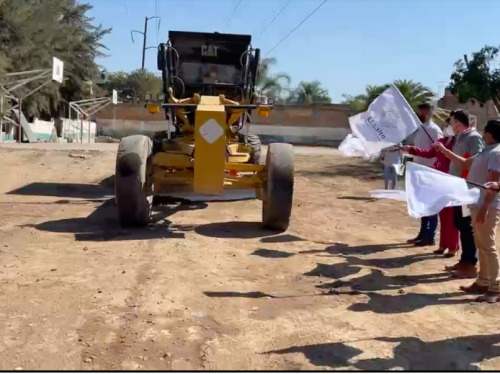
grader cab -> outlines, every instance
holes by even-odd
[[[267,229],[283,231],[288,228],[291,214],[294,178],[293,149],[290,144],[274,143],[269,145],[265,163],[261,164],[261,143],[259,137],[249,132],[251,114],[254,110],[261,116],[267,116],[273,108],[266,98],[258,97],[255,91],[260,51],[251,47],[251,36],[213,33],[169,32],[169,41],[158,48],[158,68],[162,73],[164,102],[150,105],[150,113],[158,113],[160,106],[164,109],[169,128],[164,132],[158,133],[152,138],[140,134],[122,138],[117,156],[115,192],[120,221],[125,226],[143,226],[149,223],[152,208],[153,196],[167,196],[189,200],[205,201],[256,198],[262,200],[262,222]]]

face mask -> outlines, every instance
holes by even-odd
[[[448,125],[444,130],[444,134],[447,136],[454,136],[455,134],[453,130],[453,127],[450,125]]]
[[[426,121],[425,122],[425,117],[419,114],[417,114],[417,116],[421,122],[421,123],[425,123]]]

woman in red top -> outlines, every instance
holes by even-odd
[[[447,207],[442,210],[439,215],[440,221],[440,242],[439,249],[433,253],[442,254],[448,249],[448,253],[444,256],[448,258],[453,256],[458,252],[459,242],[459,233],[454,224],[454,215],[452,207]],[[444,156],[441,152],[437,152],[433,146],[430,150],[427,150],[410,146],[406,146],[402,149],[413,155],[425,158],[437,158],[432,168],[445,173],[449,173],[450,160]],[[454,136],[448,136],[438,140],[438,142],[443,144],[447,149],[452,150],[455,140]]]

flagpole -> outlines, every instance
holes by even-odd
[[[466,183],[467,183],[474,186],[479,188],[486,189],[485,186],[477,183],[466,181]]]

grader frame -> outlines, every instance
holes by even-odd
[[[214,82],[190,85],[183,82],[184,92],[189,91],[193,96],[177,98],[175,96],[176,66],[182,64],[183,56],[170,44],[160,46],[158,59],[164,82],[165,101],[162,105],[170,124],[176,130],[158,134],[152,139],[146,136],[138,135],[123,138],[119,147],[116,166],[116,198],[121,224],[138,226],[147,224],[151,213],[153,196],[167,196],[189,200],[209,201],[214,200],[235,200],[245,198],[256,198],[263,201],[262,220],[266,228],[283,231],[289,227],[293,195],[293,149],[290,144],[274,143],[269,145],[265,165],[260,160],[260,140],[254,135],[241,131],[248,128],[247,120],[252,110],[256,110],[261,116],[267,116],[273,107],[264,102],[256,102],[255,87],[256,61],[260,55],[249,48],[241,56],[241,79],[236,82],[218,82],[216,76],[212,75]],[[185,37],[195,36],[190,47],[195,46],[200,56],[189,55],[189,61],[199,59],[205,63],[228,63],[232,55],[231,45],[223,42],[228,40],[233,41],[250,40],[249,35],[239,39],[233,35],[217,34],[185,33]],[[234,101],[223,94],[213,95],[220,89],[229,94],[240,93]],[[157,105],[150,105],[150,112],[155,113],[159,111]],[[213,50],[219,50],[219,55],[215,54]],[[179,61],[173,60],[174,53]],[[209,49],[213,54],[207,56]]]

